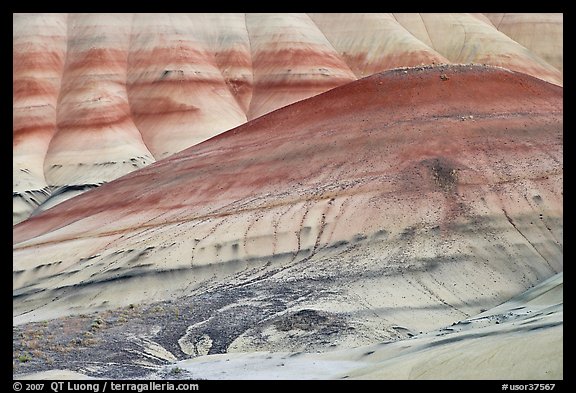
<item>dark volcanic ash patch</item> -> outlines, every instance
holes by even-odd
[[[316,331],[323,336],[342,331],[347,328],[347,324],[345,320],[342,316],[332,313],[310,309],[305,309],[290,313],[276,318],[273,324],[277,330],[286,332],[291,330]]]
[[[125,308],[84,315],[65,317],[49,321],[24,324],[13,327],[13,371],[14,375],[57,369],[66,369],[83,373],[93,377],[128,379],[142,379],[158,368],[197,355],[184,352],[179,340],[185,339],[194,346],[209,343],[209,349],[202,354],[213,354],[226,353],[231,343],[247,331],[270,324],[271,319],[288,328],[317,329],[319,334],[335,334],[345,325],[344,318],[339,319],[322,312],[304,310],[278,318],[274,317],[300,302],[321,297],[314,281],[300,280],[289,283],[272,280],[259,278],[248,280],[236,285],[221,286],[194,296],[146,305],[132,305]]]
[[[445,158],[436,158],[422,161],[422,164],[429,168],[431,174],[435,184],[444,192],[452,192],[456,189],[458,178],[458,174],[456,166],[447,159]]]

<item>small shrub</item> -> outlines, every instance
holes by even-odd
[[[178,367],[175,367],[170,370],[170,374],[175,375],[182,373],[184,370]]]
[[[29,355],[25,354],[21,354],[18,358],[19,362],[21,363],[25,363],[31,360],[31,357]]]
[[[91,327],[92,330],[98,329],[102,327],[103,321],[101,318],[97,318],[92,322]]]

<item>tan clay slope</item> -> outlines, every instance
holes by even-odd
[[[485,15],[497,29],[532,52],[563,73],[563,14],[547,13],[490,13]]]
[[[358,78],[365,77],[384,70],[400,67],[415,66],[425,64],[432,64],[451,63],[448,59],[437,52],[427,43],[418,38],[402,26],[392,14],[309,14],[311,18],[324,34]]]
[[[424,14],[286,14],[13,14],[14,88],[13,127],[13,224],[66,199],[193,145],[271,111],[376,72],[402,66],[445,63],[482,63],[501,66],[523,72],[562,86],[561,68],[557,68],[562,59],[562,14],[538,15]]]
[[[249,33],[253,61],[254,89],[247,118],[253,119],[284,106],[315,95],[355,80],[356,76],[326,38],[324,34],[307,14],[247,14],[246,19],[246,27]]]
[[[135,14],[133,18],[130,39],[131,44],[127,54],[128,93],[134,120],[141,132],[144,140],[157,159],[163,158],[221,132],[246,122],[245,104],[246,97],[231,87],[229,78],[245,80],[249,87],[251,83],[251,68],[250,48],[243,15],[216,18],[212,16],[200,14]],[[238,76],[225,74],[232,67],[237,67]],[[226,58],[217,60],[216,54]]]
[[[478,63],[505,67],[515,71],[527,73],[558,85],[562,85],[562,74],[556,67],[548,63],[540,57],[538,52],[533,52],[512,38],[497,30],[483,18],[473,14],[431,13],[423,14],[393,14],[400,24],[422,41],[430,43],[431,47],[444,56],[453,63]],[[562,52],[562,36],[552,29],[545,39],[553,41],[554,51]],[[537,25],[535,17],[531,22],[527,21],[527,25]],[[526,39],[526,34],[516,34],[519,38]],[[545,14],[542,19],[549,19]]]
[[[559,380],[564,379],[563,336],[563,273],[558,273],[545,281],[504,303],[473,317],[469,318],[436,331],[416,337],[413,342],[407,341],[408,349],[400,343],[395,343],[388,348],[384,344],[374,347],[374,355],[368,355],[372,364],[338,376],[356,379],[472,379]],[[367,360],[366,351],[362,354],[358,350],[356,359]]]
[[[14,16],[13,37],[13,223],[19,222],[27,218],[34,209],[50,196],[50,190],[44,174],[44,160],[50,142],[56,130],[56,111],[67,42],[67,16],[63,14],[41,15],[27,14]]]
[[[487,379],[518,380],[554,380],[563,379],[563,273],[559,273],[507,302],[480,314],[443,328],[393,343],[389,342],[329,353],[290,353],[282,352],[238,353],[207,356],[181,361],[169,368],[177,367],[190,373],[190,379],[295,379],[299,380],[318,379],[438,380]]]
[[[434,329],[480,312],[506,300],[563,269],[562,153],[563,145],[562,88],[522,74],[496,68],[477,66],[445,66],[391,71],[365,78],[284,108],[67,201],[14,227],[13,269],[14,324],[23,322],[211,292],[236,294],[212,311],[221,316],[190,327],[179,343],[190,354],[200,338],[222,329],[228,319],[237,328],[224,339],[214,337],[214,351],[311,350],[362,345]],[[308,308],[343,326],[320,342],[314,328],[296,336],[283,327]],[[236,322],[239,309],[255,313]]]
[[[51,140],[44,164],[44,172],[50,186],[61,187],[72,185],[100,184],[114,179],[137,168],[155,161],[142,139],[139,129],[134,125],[126,89],[126,72],[127,60],[126,56],[130,43],[130,27],[131,15],[113,14],[104,19],[95,14],[70,14],[68,18],[68,46],[58,100],[57,121],[57,131]]]
[[[285,380],[368,379],[420,379],[461,380],[465,379],[534,380],[563,380],[563,273],[559,273],[506,302],[479,314],[432,331],[394,342],[389,341],[324,353],[298,352],[255,352],[225,353],[187,358],[176,362],[173,356],[170,361],[155,365],[147,363],[145,372],[130,379],[163,379],[177,375],[183,379]],[[96,376],[110,379],[113,371],[129,379],[127,371],[144,362],[138,359],[138,352],[129,346],[134,336],[113,335],[114,363],[100,362],[106,355],[86,355],[91,348],[83,348],[83,362],[60,363],[44,366],[41,371],[31,372],[19,368],[14,371],[14,379],[91,379]],[[147,336],[142,352],[148,357],[161,355],[158,336]],[[291,333],[297,335],[304,326],[302,319],[299,324],[292,327]],[[139,334],[146,337],[146,329],[139,328]],[[123,359],[117,355],[125,351],[127,356]],[[65,324],[75,324],[68,319]],[[111,322],[115,320],[102,316]]]

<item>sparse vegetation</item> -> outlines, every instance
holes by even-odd
[[[96,330],[101,328],[104,322],[101,318],[95,318],[90,327],[91,330]]]
[[[20,354],[18,358],[19,362],[21,363],[25,363],[31,360],[31,357],[27,354]]]
[[[177,375],[183,372],[184,370],[178,367],[175,367],[170,370],[169,374],[173,375]]]

